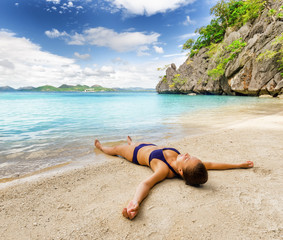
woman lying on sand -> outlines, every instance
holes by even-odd
[[[127,139],[128,145],[121,145],[110,147],[103,146],[98,140],[95,140],[95,146],[108,155],[118,155],[123,157],[129,161],[138,165],[143,165],[148,166],[155,172],[149,177],[140,183],[133,198],[129,203],[127,207],[123,209],[123,216],[132,220],[138,213],[139,207],[141,203],[147,196],[151,188],[157,183],[167,178],[179,177],[185,180],[186,184],[195,186],[206,183],[208,179],[207,170],[223,170],[237,168],[253,168],[253,162],[249,161],[239,164],[218,163],[210,162],[203,162],[199,159],[186,153],[187,154],[180,154],[179,151],[174,148],[162,148],[150,143],[133,143],[129,135]]]

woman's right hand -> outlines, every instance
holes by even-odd
[[[130,201],[127,207],[128,208],[124,208],[122,213],[124,217],[129,218],[130,220],[132,219],[138,214],[139,206],[138,202],[137,202],[133,200],[131,201]]]

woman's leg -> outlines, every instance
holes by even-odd
[[[132,140],[130,136],[127,136],[127,141],[128,145],[134,145],[134,142],[133,144]]]
[[[95,146],[103,152],[109,155],[116,156],[114,155],[119,155],[132,162],[133,154],[135,146],[136,145],[132,144],[131,138],[128,138],[128,144],[130,145],[119,145],[111,147],[103,146],[102,145],[96,138],[95,142]]]
[[[139,146],[141,144],[150,144],[152,143],[146,142],[133,142],[130,136],[127,136],[127,141],[128,145]]]

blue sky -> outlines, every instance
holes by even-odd
[[[157,69],[173,62],[178,66],[185,61],[187,52],[183,52],[181,46],[188,38],[197,37],[194,32],[196,28],[207,25],[210,21],[210,8],[218,1],[214,0],[75,0],[71,1],[59,0],[0,0],[0,86],[8,85],[14,87],[50,85],[57,86],[64,84],[69,84],[73,85],[80,84],[92,85],[97,84],[107,87],[139,87],[154,88],[165,71],[157,71]]]

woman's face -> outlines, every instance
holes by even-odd
[[[177,164],[179,168],[184,169],[188,167],[194,168],[192,167],[196,166],[200,161],[201,163],[201,160],[195,157],[190,155],[187,153],[185,154],[181,154],[177,156]]]

